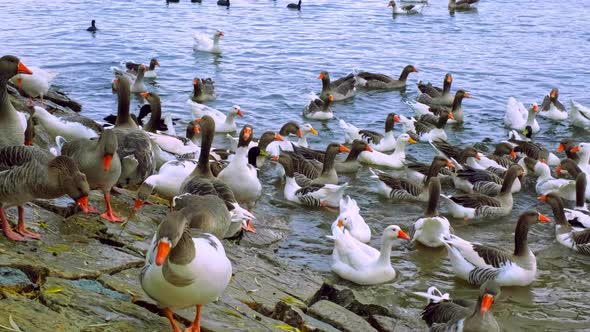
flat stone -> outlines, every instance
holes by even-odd
[[[369,323],[359,316],[352,312],[330,301],[322,300],[313,304],[309,309],[308,314],[337,328],[345,332],[372,331],[377,331]]]
[[[285,303],[281,301],[276,306],[272,316],[274,318],[284,322],[291,326],[298,328],[300,330],[310,332],[338,332],[340,330],[326,323],[307,315],[299,308]]]
[[[0,324],[10,328],[9,317],[11,317],[16,325],[23,331],[44,331],[67,332],[81,331],[79,327],[70,319],[64,315],[60,315],[56,312],[45,306],[38,301],[22,297],[3,298],[0,302],[0,312],[3,312],[0,316]]]
[[[374,315],[369,318],[369,323],[380,332],[410,332],[414,330],[403,323],[398,321],[396,318],[386,316]]]

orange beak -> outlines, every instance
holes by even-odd
[[[107,154],[103,156],[103,170],[106,171],[104,172],[109,171],[110,167],[113,157],[113,155]]]
[[[452,112],[451,112],[449,113],[448,114],[448,119],[453,119],[454,121],[455,118]]]
[[[281,135],[277,134],[275,134],[275,138],[274,136],[275,141],[284,141],[283,137]]]
[[[314,135],[318,135],[318,131],[316,129],[312,128],[310,129],[310,133]]]
[[[546,164],[546,160],[545,159],[541,159],[540,162],[544,164]]]
[[[517,157],[516,152],[513,150],[511,150],[510,155],[513,159],[516,159]]]
[[[489,311],[494,301],[494,296],[490,294],[484,294],[482,301],[480,310],[481,314],[484,314]]]
[[[84,213],[88,213],[89,209],[88,208],[88,199],[89,199],[87,195],[81,197],[76,201],[78,205],[79,205]]]
[[[244,129],[244,139],[248,140],[250,138],[252,131],[252,129],[248,127]]]
[[[580,149],[578,145],[574,147],[569,151],[574,152],[579,152]]]
[[[561,152],[565,150],[565,148],[564,144],[562,144],[560,143],[557,149],[557,152]]]
[[[475,157],[477,160],[481,160],[481,156],[478,152]]]
[[[143,204],[141,200],[137,199],[135,199],[134,204],[134,211],[138,212],[141,207],[142,205]]]
[[[147,98],[148,94],[147,92],[144,92],[140,93],[140,97],[141,96],[145,98]]]
[[[538,112],[538,105],[534,104],[532,107],[532,109],[534,112]]]
[[[219,33],[220,36],[224,36],[224,34],[221,30]]]
[[[418,72],[418,71],[415,67],[414,69],[413,67],[412,72]]]
[[[342,152],[350,152],[350,149],[344,146],[345,145],[340,145],[339,147],[339,151]]]
[[[162,266],[165,260],[168,256],[170,252],[171,248],[169,242],[165,242],[161,240],[160,240],[158,244],[156,258],[156,265],[158,266]]]
[[[550,94],[551,99],[552,98],[556,97],[556,93],[553,89]]]
[[[113,83],[118,84],[119,80],[120,79],[116,78],[113,80]]]
[[[339,219],[337,223],[337,226],[340,227],[344,227],[344,223],[342,219]]]
[[[540,213],[538,213],[538,220],[543,223],[549,222],[552,220],[550,219],[546,216]]]
[[[328,98],[331,103],[334,99],[333,95],[329,95],[329,98]]]
[[[446,81],[448,82],[446,83],[451,83],[452,81],[452,76],[450,75],[448,75]]]
[[[242,228],[247,232],[256,233],[256,230],[252,223],[250,219],[249,218],[246,222],[246,226],[243,226],[242,224]]]
[[[465,92],[464,94],[464,98],[472,98],[472,97],[469,93]]]
[[[193,80],[193,85],[198,85],[198,80],[194,79],[196,80]]]
[[[400,122],[401,121],[398,115],[396,114],[393,119],[395,123],[396,122]]]
[[[194,133],[199,134],[200,132],[200,126],[195,124],[194,127]]]
[[[237,110],[237,115],[241,116],[242,118],[243,116],[243,111],[240,109]]]
[[[318,79],[324,79],[325,75],[322,73],[320,73],[318,77]]]
[[[33,73],[30,69],[26,67],[23,63],[19,61],[18,66],[17,72],[20,74],[27,74],[32,75]]]
[[[450,168],[455,168],[455,165],[449,161],[447,160],[446,166]]]
[[[400,229],[398,232],[398,238],[407,239],[405,240],[410,240],[410,238],[404,231]]]
[[[32,146],[33,144],[34,143],[30,140],[25,140],[24,145],[28,146]]]
[[[371,145],[366,145],[365,150],[365,151],[372,152],[373,152],[373,149],[369,146]]]
[[[271,160],[276,162],[279,161],[279,156],[273,156],[271,159]]]
[[[296,132],[296,136],[299,138],[303,137],[302,136],[302,133],[300,129],[299,128]]]
[[[562,169],[561,165],[559,165],[556,167],[556,171],[557,175],[561,175]]]
[[[541,201],[545,201],[547,200],[547,196],[545,195],[543,195],[536,198]]]

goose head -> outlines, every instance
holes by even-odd
[[[301,126],[301,136],[298,137],[304,137],[309,133],[313,134],[314,135],[318,135],[318,131],[312,127],[312,125],[308,123],[307,123]]]
[[[160,224],[157,231],[156,236],[157,247],[156,252],[155,262],[157,266],[162,266],[170,253],[171,249],[175,247],[179,242],[186,228],[188,221],[182,212],[178,211],[171,211]]]
[[[11,55],[6,55],[0,58],[0,77],[7,80],[14,76],[18,74],[26,74],[31,75],[34,73],[28,68],[20,61],[18,57]]]
[[[87,180],[86,175],[79,170],[75,162],[70,157],[64,156],[58,156],[49,162],[48,167],[50,177],[57,180],[65,193],[77,202],[84,212],[88,213],[88,197],[90,189]]]
[[[99,145],[102,149],[103,157],[103,169],[105,172],[109,171],[114,156],[116,155],[118,147],[118,140],[116,134],[111,130],[104,130],[101,134],[99,140]]]

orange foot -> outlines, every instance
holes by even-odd
[[[16,233],[17,232],[23,236],[39,240],[41,237],[41,235],[37,233],[32,232],[28,230],[27,230],[25,226],[19,224],[16,229]]]
[[[124,220],[111,211],[107,211],[100,215],[101,217],[102,218],[107,220],[113,223],[122,223]]]
[[[26,238],[15,232],[9,227],[6,227],[4,230],[4,234],[9,240],[16,241],[25,241],[26,239]]]

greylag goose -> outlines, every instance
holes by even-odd
[[[527,156],[533,159],[538,160],[545,160],[549,166],[557,166],[560,161],[558,157],[552,153],[546,148],[537,143],[531,141],[532,134],[532,130],[530,126],[527,126],[523,132],[526,138],[525,140],[509,140],[509,142],[515,144],[514,151],[522,155]]]
[[[325,101],[319,98],[310,101],[308,105],[304,108],[303,112],[303,116],[306,118],[320,120],[328,120],[333,118],[334,114],[330,106],[334,99],[333,95],[329,95],[327,100]]]
[[[450,144],[444,140],[438,140],[430,142],[430,143],[433,148],[441,155],[451,160],[453,160],[462,166],[467,165],[471,166],[475,165],[476,161],[481,159],[481,156],[475,148],[470,146],[463,149]]]
[[[145,72],[147,68],[145,65],[140,65],[137,72],[137,76],[132,74],[121,70],[117,68],[112,68],[115,74],[115,78],[112,83],[112,90],[116,92],[119,88],[120,82],[120,78],[124,77],[128,79],[133,81],[130,89],[131,93],[139,94],[148,90],[144,82]]]
[[[448,7],[449,11],[453,12],[456,11],[468,11],[477,9],[476,4],[480,1],[478,0],[449,0]]]
[[[440,215],[438,211],[438,206],[441,190],[440,180],[436,177],[432,177],[429,181],[428,186],[428,203],[423,217],[415,221],[410,231],[409,236],[412,242],[416,241],[428,247],[439,247],[444,246],[443,239],[451,234],[453,230],[449,222],[445,217]]]
[[[417,120],[412,120],[413,124],[413,129],[408,132],[409,135],[413,137],[418,137],[419,140],[423,142],[427,142],[435,140],[447,140],[447,135],[444,129],[448,121],[454,119],[453,113],[443,110],[438,117],[430,115],[423,115]]]
[[[295,9],[299,11],[301,10],[301,6],[302,2],[303,1],[299,0],[298,3],[289,3],[287,6],[287,8],[291,9]]]
[[[430,83],[426,83],[418,82],[418,88],[421,92],[421,95],[417,98],[417,102],[430,106],[435,105],[440,105],[445,106],[452,107],[454,99],[454,95],[451,93],[452,77],[451,73],[446,73],[443,82],[443,88],[435,87]]]
[[[564,159],[557,169],[557,173],[559,174],[562,168],[567,170],[576,180],[576,197],[574,209],[565,209],[566,217],[567,221],[574,227],[583,229],[590,228],[590,212],[587,207],[586,203],[586,199],[590,194],[590,187],[587,186],[587,177],[586,173],[582,172],[572,159]]]
[[[530,226],[539,223],[547,223],[551,220],[542,214],[535,211],[528,211],[520,215],[515,230],[515,243],[513,252],[464,240],[454,235],[445,240],[451,265],[455,275],[472,284],[480,285],[489,280],[494,280],[501,286],[528,286],[534,281],[536,274],[536,257],[529,248],[527,239]]]
[[[188,219],[190,228],[199,230],[200,232],[209,233],[219,238],[224,238],[231,224],[231,216],[224,201],[214,194],[202,195],[183,194],[173,198],[173,206],[174,210],[179,211]]]
[[[354,173],[362,166],[358,160],[358,156],[364,151],[372,152],[371,146],[365,142],[360,140],[354,140],[351,145],[350,151],[344,160],[336,159],[334,166],[337,173]],[[325,156],[325,151],[320,151],[293,145],[293,148],[295,153],[308,159],[314,159],[323,163]]]
[[[406,5],[398,6],[395,1],[391,0],[388,4],[388,7],[392,7],[392,14],[395,15],[408,15],[419,14],[424,6],[425,5],[410,4]]]
[[[386,118],[385,123],[385,132],[382,134],[372,130],[363,129],[359,129],[353,125],[346,123],[342,118],[339,122],[339,127],[345,130],[345,142],[350,143],[357,139],[365,141],[375,150],[380,152],[391,151],[395,149],[396,139],[393,131],[395,122],[400,122],[400,117],[395,113],[389,113]]]
[[[157,131],[164,131],[168,129],[163,120],[162,121],[161,103],[160,98],[158,94],[154,92],[143,92],[139,94],[145,98],[148,102],[150,106],[151,114],[149,121],[142,128],[144,131],[152,133],[157,133]]]
[[[193,90],[191,100],[198,103],[214,100],[216,97],[214,85],[214,81],[210,78],[203,78],[205,79],[198,78],[193,79]]]
[[[319,98],[325,102],[329,101],[329,96],[332,95],[335,102],[345,100],[354,97],[356,90],[355,86],[356,84],[356,80],[354,75],[350,74],[335,81],[331,81],[329,73],[326,71],[322,71],[317,78],[322,80],[322,90]]]
[[[307,159],[305,156],[299,155],[295,152],[283,152],[291,156],[292,163],[295,174],[295,178],[297,183],[302,186],[313,184],[338,184],[338,177],[337,172],[334,166],[336,157],[338,153],[347,152],[351,152],[348,148],[342,145],[335,143],[330,143],[326,148],[323,162],[320,162],[314,159]],[[274,160],[279,159],[275,157]]]
[[[24,141],[24,132],[26,128],[26,117],[15,109],[10,101],[7,91],[7,86],[9,79],[18,74],[26,74],[31,75],[32,73],[16,56],[6,55],[0,58],[0,146],[22,145]]]
[[[565,138],[561,140],[559,145],[557,149],[557,152],[565,152],[567,158],[571,159],[577,162],[579,158],[578,154],[575,152],[570,151],[576,146],[576,145],[575,141],[571,138]]]
[[[92,20],[91,22],[91,26],[86,29],[86,31],[93,32],[95,32],[99,29],[96,27],[96,23],[95,20]]]
[[[160,66],[159,62],[156,58],[152,58],[150,61],[148,68],[145,70],[144,77],[147,78],[154,78],[157,76],[156,71],[156,66]],[[142,65],[143,64],[131,62],[126,62],[125,65],[127,71],[135,75],[138,75],[139,69]]]
[[[144,125],[143,120],[147,115],[151,113],[151,109],[149,103],[141,106],[138,115],[133,114],[129,114],[134,123],[139,127]],[[107,127],[110,125],[115,125],[117,120],[117,115],[113,114],[111,114],[107,116],[102,119],[108,123],[103,126]]]
[[[146,258],[145,265],[140,274],[140,284],[147,295],[158,303],[175,332],[181,331],[175,322],[172,309],[183,308],[196,305],[196,316],[194,322],[188,327],[187,331],[201,331],[200,324],[202,306],[215,300],[221,296],[229,283],[232,275],[232,264],[226,256],[222,243],[213,235],[189,230],[189,222],[183,213],[175,211],[171,213],[161,222],[149,248]]]
[[[105,130],[98,139],[81,139],[65,142],[61,148],[62,155],[71,157],[76,163],[80,171],[85,174],[90,189],[100,189],[103,193],[106,206],[106,211],[99,216],[111,222],[122,222],[123,220],[113,212],[110,200],[110,191],[117,182],[121,173],[121,162],[117,153],[118,146],[116,134],[111,130]]]
[[[451,123],[464,123],[464,113],[462,107],[462,103],[464,98],[471,98],[471,95],[464,90],[458,90],[455,94],[453,101],[452,106],[450,107],[439,105],[434,105],[430,106],[419,103],[416,103],[414,106],[416,116],[428,115],[432,115],[439,116],[441,112],[445,110],[453,114],[454,118]]]
[[[405,89],[406,85],[406,81],[410,73],[414,72],[418,72],[416,68],[412,65],[407,65],[402,71],[397,80],[393,78],[384,74],[365,72],[360,72],[356,74],[357,80],[359,81],[359,85],[365,89],[372,90],[400,90]]]
[[[539,115],[546,118],[553,120],[558,121],[564,120],[568,118],[568,114],[566,110],[564,105],[558,100],[559,92],[557,88],[553,88],[550,93],[550,94],[545,96],[543,101],[541,105]]]

